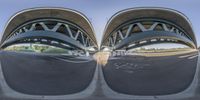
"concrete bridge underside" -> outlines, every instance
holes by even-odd
[[[91,48],[97,50],[98,48],[95,35],[92,27],[90,23],[86,17],[80,13],[76,11],[67,9],[57,8],[40,8],[36,9],[29,9],[18,13],[10,19],[7,25],[2,38],[1,43],[1,47],[2,49],[8,46],[13,44],[26,43],[37,43],[50,45],[68,49],[78,49],[86,51]]]
[[[188,19],[182,14],[178,12],[168,9],[162,9],[152,8],[146,9],[141,8],[137,9],[130,9],[122,11],[114,15],[109,21],[104,32],[104,33],[101,45],[101,49],[105,48],[106,47],[111,49],[112,50],[116,50],[121,49],[125,50],[151,44],[160,43],[178,43],[186,45],[192,48],[197,48],[197,46],[195,36],[190,23]]]

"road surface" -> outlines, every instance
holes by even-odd
[[[94,60],[90,60],[86,61],[85,59],[81,60],[82,59],[76,59],[72,57],[60,56],[52,56],[35,54],[27,53],[23,53],[9,52],[3,51],[0,56],[1,64],[4,76],[7,83],[11,88],[19,92],[28,94],[41,95],[60,95],[76,93],[81,91],[88,87],[93,77],[95,71],[96,63]]]
[[[135,95],[162,95],[171,94],[183,91],[185,89],[189,86],[192,81],[195,74],[196,69],[197,65],[197,52],[191,52],[193,53],[182,54],[170,56],[154,57],[150,57],[131,55],[116,57],[114,59],[110,59],[107,64],[103,67],[103,71],[105,79],[105,80],[110,88],[120,93]]]
[[[144,96],[148,95],[153,96],[172,94],[180,92],[186,89],[191,83],[194,77],[197,66],[197,52],[175,55],[174,56],[150,57],[138,56],[134,55],[115,57],[110,57],[107,64],[98,69],[103,69],[95,71],[96,66],[96,62],[92,59],[84,59],[80,57],[76,58],[68,56],[58,55],[60,56],[26,53],[22,53],[10,52],[2,51],[0,57],[1,65],[5,79],[8,85],[15,91],[27,94],[38,95],[64,95],[78,93],[86,89],[91,82],[95,79],[97,82],[97,84],[92,84],[96,87],[94,92],[90,96],[79,100],[103,100],[101,99],[110,100],[116,100],[105,95],[104,91],[108,91],[104,87],[106,83],[115,93],[120,93],[134,95]],[[93,78],[96,72],[98,78]],[[103,77],[99,74],[103,71]],[[101,83],[104,78],[105,83]],[[10,100],[13,98],[5,97]],[[13,100],[17,100],[14,97]],[[118,100],[124,100],[123,98]],[[135,98],[130,97],[131,99]],[[158,100],[157,98],[154,99]]]

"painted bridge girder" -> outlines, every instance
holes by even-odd
[[[13,44],[24,43],[35,43],[39,42],[50,45],[60,47],[67,47],[71,46],[72,48],[75,47],[79,49],[85,50],[83,49],[85,49],[83,45],[82,45],[78,42],[68,37],[67,36],[60,33],[54,32],[48,31],[50,32],[44,31],[31,31],[29,32],[25,32],[27,33],[17,35],[12,37],[8,39],[2,44],[2,48],[6,47]],[[48,41],[45,41],[46,40]]]
[[[149,41],[152,39],[164,39],[164,41],[157,41],[157,43],[160,42],[168,42],[179,43],[184,44],[190,47],[195,48],[195,45],[191,37],[187,35],[185,31],[178,26],[170,22],[165,20],[159,19],[145,18],[147,19],[139,19],[127,22],[128,23],[123,24],[118,27],[105,38],[103,40],[101,47],[105,48],[104,47],[106,46],[113,49],[114,50],[118,49],[127,48],[128,45],[130,45],[130,43],[137,44],[137,46],[133,46],[131,47],[136,47],[144,45],[148,45],[156,42],[154,42]],[[146,43],[139,43],[140,41],[144,41],[145,39]],[[173,40],[171,41],[165,41],[167,40]]]
[[[68,45],[75,46],[73,47],[79,49],[83,50],[86,50],[91,47],[95,47],[93,48],[96,49],[98,48],[94,46],[95,44],[94,42],[86,32],[78,26],[72,23],[65,21],[57,19],[38,19],[40,20],[36,20],[28,22],[20,26],[12,32],[2,44],[1,47],[3,48],[10,45],[10,44],[23,43],[31,43],[38,42],[55,46],[68,48],[68,47],[64,45]],[[44,38],[43,40],[50,38],[52,39],[48,40],[48,42],[42,41],[41,41],[42,39],[40,38]],[[25,41],[30,39],[34,39],[38,41]],[[54,40],[57,42],[51,43]],[[66,43],[68,44],[63,44]],[[60,42],[61,40],[61,44]]]
[[[179,43],[187,45],[191,47],[194,47],[195,46],[193,42],[187,38],[185,37],[183,37],[177,34],[163,31],[147,31],[145,32],[144,32],[132,35],[123,40],[119,43],[115,45],[113,49],[119,49],[125,47],[129,48],[131,47],[126,47],[129,45],[133,44],[133,43],[137,45],[138,46],[133,46],[130,48],[136,47],[144,45],[154,44],[154,43],[158,42],[162,43],[167,42]]]

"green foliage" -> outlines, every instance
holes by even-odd
[[[57,47],[47,45],[41,44],[14,44],[16,45],[12,45],[4,49],[4,50],[8,51],[23,52],[31,52],[46,53],[69,53],[69,50]]]

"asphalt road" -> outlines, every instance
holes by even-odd
[[[79,92],[87,88],[91,81],[93,77],[95,71],[96,63],[95,61],[90,59],[89,61],[74,58],[72,57],[60,56],[36,55],[38,54],[22,53],[8,52],[2,51],[0,55],[1,64],[4,76],[6,81],[9,86],[10,87],[15,90],[22,93],[38,95],[63,95],[75,93]]]
[[[174,55],[175,56],[153,57],[135,56],[131,55],[127,56],[115,57],[115,59],[110,59],[107,64],[103,68],[103,72],[105,80],[109,87],[113,90],[119,93],[129,94],[134,95],[163,95],[177,93],[182,91],[186,89],[191,83],[194,77],[197,65],[197,52],[193,52],[193,53]]]
[[[107,85],[114,91],[118,93],[128,94],[133,95],[149,95],[153,96],[171,94],[180,92],[186,89],[191,83],[194,77],[196,69],[197,59],[197,52],[192,52],[194,53],[182,54],[173,56],[157,57],[132,56],[128,56],[114,57],[116,59],[109,59],[108,64],[107,62],[106,66],[101,67],[103,72],[103,79],[100,74],[101,69],[97,71],[99,77],[94,79],[97,80],[97,84],[94,84],[96,88],[92,95],[86,98],[83,98],[83,100],[116,100],[108,97],[103,93],[104,89],[105,88],[101,88],[106,84],[100,82],[104,79]],[[60,56],[50,55],[42,55],[27,53],[22,53],[8,52],[2,51],[0,55],[1,66],[7,83],[11,88],[19,92],[27,94],[40,95],[64,95],[76,93],[83,91],[91,82],[93,78],[96,66],[96,62],[93,59],[87,60],[86,57],[82,58],[76,58],[68,56],[58,55]],[[12,98],[7,99],[11,100]]]

